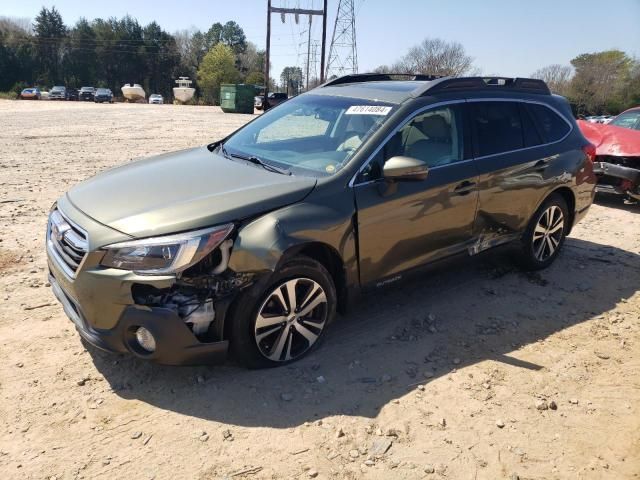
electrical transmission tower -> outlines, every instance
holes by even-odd
[[[340,0],[336,17],[332,39],[330,46],[325,78],[329,79],[333,75],[339,76],[358,72],[356,33],[355,21],[354,0]]]

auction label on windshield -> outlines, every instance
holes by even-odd
[[[388,106],[362,105],[360,106],[353,106],[349,107],[345,114],[352,115],[378,115],[385,116],[391,111],[392,107]]]

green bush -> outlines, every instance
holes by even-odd
[[[8,92],[0,92],[0,99],[13,100],[17,99],[18,97],[18,93],[17,95],[14,91],[10,91]]]
[[[17,97],[18,96],[20,95],[23,89],[28,88],[29,88],[29,86],[26,82],[22,81],[18,82],[16,82],[13,86],[11,90],[11,92],[15,93]]]

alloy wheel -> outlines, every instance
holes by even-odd
[[[561,208],[556,205],[550,205],[542,214],[538,220],[534,230],[532,239],[534,256],[539,262],[543,262],[553,256],[558,248],[562,240],[564,231],[564,216]]]
[[[325,292],[321,286],[313,280],[306,278],[295,278],[286,281],[275,288],[267,297],[258,312],[254,329],[255,341],[261,354],[270,360],[276,362],[286,362],[302,356],[319,338],[325,326],[328,313],[328,304]]]

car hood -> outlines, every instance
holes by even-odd
[[[156,156],[104,172],[73,187],[67,194],[67,198],[77,208],[93,219],[130,236],[139,238],[183,231],[239,220],[300,201],[314,188],[317,180],[307,177],[281,175],[242,161],[231,160],[211,152],[205,146]]]
[[[584,136],[592,143],[596,146],[596,155],[623,156],[640,156],[640,131],[606,124],[595,124],[580,120],[578,124]]]

